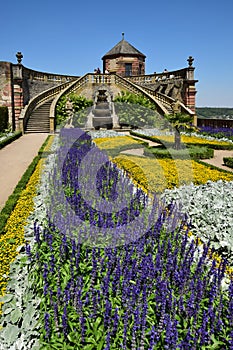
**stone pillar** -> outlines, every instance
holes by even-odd
[[[18,64],[13,66],[13,84],[14,104],[15,125],[15,130],[20,130],[19,117],[24,106],[23,101],[23,67],[21,63],[23,56],[21,52],[17,52],[16,56],[17,58]]]
[[[195,83],[199,81],[197,80],[195,80],[194,77],[194,72],[195,68],[192,66],[194,59],[192,56],[189,56],[189,57],[187,60],[189,64],[188,68],[186,70],[186,78],[184,84],[184,101],[185,105],[189,108],[194,112],[195,112],[195,106],[196,108],[195,101],[196,92]]]

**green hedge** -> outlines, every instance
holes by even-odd
[[[0,132],[2,132],[8,128],[9,119],[8,108],[5,106],[0,106]]]
[[[0,142],[0,149],[1,149],[12,142],[19,138],[21,135],[22,137],[22,131],[18,131],[16,132],[12,135],[8,137],[1,141]]]
[[[22,192],[26,187],[26,186],[36,167],[43,154],[43,151],[47,144],[50,137],[49,135],[41,147],[37,155],[30,164],[15,188],[13,192],[9,197],[0,213],[0,235],[4,232],[4,228],[8,219],[18,200]]]
[[[144,155],[149,157],[162,158],[186,159],[190,158],[195,160],[200,159],[206,159],[213,158],[214,154],[214,150],[206,147],[202,147],[194,146],[185,148],[187,149],[176,150],[172,148],[166,148],[158,146],[159,147],[148,147],[144,149]]]
[[[223,159],[224,165],[229,166],[227,167],[233,168],[233,158],[231,157],[224,157]]]
[[[214,149],[218,150],[219,149],[225,150],[229,150],[233,149],[233,144],[226,145],[216,144],[215,145],[210,143],[205,142],[203,145],[199,143],[190,143],[186,144],[186,147],[190,147],[194,146],[201,147],[205,147]],[[158,138],[155,137],[157,136],[151,136],[143,135],[139,133],[132,131],[130,131],[130,134],[138,137],[158,143],[163,144],[162,140]],[[173,147],[174,146],[174,142],[170,142],[164,141],[164,146],[165,144],[167,148]],[[184,144],[183,142],[181,145]],[[218,141],[217,139],[216,141]]]

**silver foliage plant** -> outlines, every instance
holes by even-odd
[[[233,182],[229,182],[220,180],[216,182],[208,181],[206,184],[197,186],[193,184],[179,187],[172,190],[165,190],[162,196],[168,204],[173,200],[180,203],[181,210],[187,213],[192,223],[191,230],[194,235],[199,237],[204,242],[211,241],[211,246],[230,261],[229,263],[233,264]]]

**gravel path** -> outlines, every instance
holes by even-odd
[[[0,150],[0,210],[2,209],[9,196],[10,196],[24,173],[36,155],[37,155],[40,148],[46,139],[49,134],[43,133],[36,134],[26,134]]]
[[[233,157],[233,150],[214,150],[214,157],[210,159],[207,159],[201,160],[207,163],[218,167],[219,168],[232,172],[233,172],[233,169],[228,167],[224,165],[223,160],[224,157]]]

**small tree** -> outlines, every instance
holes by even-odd
[[[175,137],[174,148],[178,150],[182,148],[181,143],[181,137],[180,132],[184,130],[187,130],[192,131],[196,130],[195,126],[192,124],[193,120],[193,118],[192,116],[188,114],[184,114],[180,112],[176,112],[178,113],[168,114],[170,115],[165,115],[166,120],[171,124],[174,129],[175,133]]]

